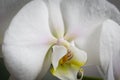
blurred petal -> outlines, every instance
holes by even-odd
[[[48,0],[47,2],[49,13],[49,14],[50,28],[52,32],[55,37],[60,38],[64,36],[64,25],[61,11],[60,6],[61,0]]]
[[[52,60],[52,64],[54,69],[56,69],[59,63],[59,60],[67,53],[67,49],[63,46],[57,45],[59,46],[55,45],[53,47]]]
[[[102,27],[100,39],[100,57],[102,69],[104,70],[105,75],[105,79],[108,80],[119,80],[120,78],[119,76],[120,72],[120,68],[119,70],[120,66],[119,62],[120,60],[120,26],[118,24],[111,20],[108,20],[104,22]]]
[[[116,6],[111,3],[107,3],[105,4],[108,9],[107,9],[106,13],[110,18],[111,19],[118,23],[119,25],[120,23],[120,11],[116,8],[117,4]]]
[[[55,38],[51,35],[49,28],[48,17],[48,12],[45,4],[40,0],[34,0],[36,1],[32,1],[24,7],[23,8],[15,17],[10,25],[10,26],[6,32],[4,41],[3,46],[4,57],[6,65],[9,71],[13,77],[17,80],[35,80],[38,75],[42,69],[43,61],[44,63],[45,55],[47,54],[48,50],[52,44],[53,43],[49,43]],[[42,72],[41,74],[43,74]]]

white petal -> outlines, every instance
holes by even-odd
[[[52,41],[50,40],[54,39],[50,32],[49,28],[48,19],[48,12],[45,4],[40,0],[36,0],[31,2],[24,7],[23,8],[15,17],[10,25],[10,26],[6,32],[4,41],[3,46],[3,50],[4,54],[3,54],[5,61],[6,64],[9,71],[13,77],[17,80],[35,80],[38,75],[40,72],[41,71],[45,56],[47,52],[51,45],[49,44],[49,40]]]
[[[106,0],[89,0],[91,1],[87,0],[63,0],[63,2],[61,4],[61,10],[63,15],[64,23],[64,24],[66,28],[66,33],[65,38],[70,40],[76,38],[78,36],[83,37],[87,36],[100,24],[105,20],[109,18],[115,19],[117,22],[116,18],[120,20],[120,14],[118,10],[111,4]],[[117,15],[119,16],[116,16]]]
[[[85,0],[64,0],[62,3],[61,10],[62,8],[63,18],[65,23],[65,27],[67,27],[67,31],[66,36],[67,39],[71,38],[71,34],[73,38],[74,37],[79,36],[83,37],[89,35],[89,33],[95,29],[97,26],[98,28],[98,25],[102,23],[105,18],[106,20],[107,16],[105,14],[105,9],[107,8],[104,8],[105,4],[103,3],[107,1],[103,0],[91,0],[93,1]]]
[[[110,18],[111,19],[118,23],[119,25],[120,23],[120,12],[116,7],[116,6],[111,3],[106,3],[107,10],[106,13]]]
[[[119,60],[120,56],[120,26],[115,22],[111,20],[108,20],[104,22],[103,25],[101,32],[100,41],[100,55],[101,65],[104,71],[106,78],[106,79],[111,80],[109,79],[114,80],[119,80],[120,78],[119,76],[120,72],[120,68],[119,70],[120,66],[120,63],[119,65],[120,58]]]
[[[10,45],[12,46],[3,45],[3,49],[4,55],[3,54],[5,61],[5,65],[6,63],[7,68],[12,76],[14,76],[12,77],[16,79],[14,80],[33,80],[37,78],[38,75],[39,77],[39,74],[42,70],[42,66],[44,61],[45,55],[46,54],[48,49],[49,49],[49,46],[48,45],[34,46],[33,45],[29,46],[20,46]],[[43,74],[42,72],[41,74]]]
[[[59,38],[63,37],[64,33],[64,25],[61,11],[60,6],[61,0],[48,0],[47,4],[48,6],[49,14],[50,28],[52,32],[55,37]]]
[[[86,65],[100,65],[99,49],[99,45],[100,35],[102,25],[100,25],[87,36],[80,37],[75,40],[75,44],[78,48],[83,50],[86,51],[88,57],[87,60],[88,58],[87,63]]]
[[[50,47],[46,55],[43,63],[42,70],[41,69],[40,73],[38,77],[38,80],[42,80],[40,79],[43,78],[49,69],[51,65],[52,60],[51,62],[51,60],[52,56],[51,58],[52,54],[52,45],[51,48]]]
[[[53,48],[52,59],[52,63],[54,70],[55,68],[55,71],[58,66],[59,60],[67,53],[67,49],[63,46],[58,45],[54,45]]]
[[[21,10],[20,11],[14,18],[11,23],[10,26],[6,32],[6,37],[5,35],[4,43],[11,44],[29,45],[32,44],[47,44],[48,40],[49,40],[53,39],[53,35],[52,37],[50,30],[49,29],[48,14],[48,11],[46,5],[39,0],[35,0],[37,1],[33,1],[28,4]]]

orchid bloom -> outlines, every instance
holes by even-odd
[[[42,78],[49,69],[50,68],[51,73],[55,76],[62,80],[75,80],[82,79],[84,70],[82,68],[83,66],[92,65],[99,65],[104,79],[107,80],[120,80],[119,73],[120,75],[120,68],[119,70],[120,64],[119,65],[120,57],[120,25],[117,23],[120,23],[120,14],[118,10],[111,4],[105,0],[33,0],[23,7],[13,19],[9,27],[6,31],[3,44],[3,54],[7,69],[8,69],[11,75],[11,80],[41,80]]]

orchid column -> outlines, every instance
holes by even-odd
[[[120,27],[118,23],[116,22],[120,22],[119,17],[120,19],[120,14],[118,10],[112,5],[105,0],[49,0],[34,0],[29,3],[21,9],[17,15],[15,16],[5,34],[4,42],[3,44],[4,60],[13,80],[36,80],[34,79],[40,80],[45,74],[48,70],[51,65],[52,65],[51,69],[50,70],[52,74],[60,79],[65,80],[73,80],[82,79],[83,74],[84,70],[83,71],[82,66],[93,65],[100,65],[103,70],[104,79],[111,80],[119,80],[119,74],[120,70],[119,69],[120,65],[115,62],[120,61],[119,56],[120,47],[119,45],[120,41],[119,36],[120,38]]]

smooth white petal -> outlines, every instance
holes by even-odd
[[[48,7],[49,13],[49,14],[50,28],[52,32],[55,37],[60,38],[64,36],[64,25],[61,11],[60,6],[62,0],[49,0],[46,2]]]
[[[120,66],[120,63],[119,65],[120,58],[119,60],[120,56],[120,26],[115,22],[111,20],[108,20],[104,22],[102,27],[100,39],[100,55],[101,65],[104,71],[105,75],[105,79],[110,80],[110,79],[113,80],[119,80],[120,78],[119,76],[120,72],[120,68],[119,70]]]
[[[65,32],[67,32],[65,36],[65,38],[69,39],[78,37],[79,35],[79,37],[83,37],[87,36],[95,29],[97,29],[95,28],[99,26],[98,25],[102,23],[106,18],[108,18],[108,16],[107,16],[105,11],[106,11],[105,5],[106,1],[107,0],[89,0],[91,1],[87,0],[64,0],[61,5],[61,8],[62,12],[65,25],[66,28],[67,26],[67,31]]]
[[[52,60],[51,62],[52,54],[52,46],[51,46],[48,51],[46,55],[43,63],[42,70],[41,70],[37,79],[40,80],[42,79],[40,78],[43,78],[49,69],[51,65]]]
[[[35,0],[37,1],[32,1],[28,4],[25,6],[24,7],[24,8],[19,11],[19,12],[14,18],[11,23],[9,28],[8,29],[5,34],[6,35],[4,39],[4,43],[7,44],[16,44],[14,45],[18,44],[23,45],[38,44],[48,44],[48,39],[49,41],[54,38],[53,37],[51,34],[49,27],[48,16],[48,11],[46,5],[43,3],[41,3],[41,0]]]
[[[77,37],[79,36],[79,37],[83,38],[90,35],[96,28],[97,27],[105,20],[109,18],[111,18],[120,23],[119,20],[120,22],[120,14],[118,10],[117,11],[116,7],[111,4],[106,0],[89,0],[91,1],[87,0],[63,0],[61,4],[61,9],[64,21],[65,28],[66,33],[65,38],[71,40],[72,40]]]
[[[80,37],[75,40],[75,44],[78,48],[83,50],[86,51],[88,58],[87,56],[88,61],[87,59],[87,64],[85,65],[100,65],[99,49],[100,35],[102,25],[99,25],[95,30],[91,32],[88,36]]]
[[[46,55],[49,48],[50,48],[51,44],[49,44],[50,41],[54,39],[54,38],[51,34],[49,28],[48,17],[48,13],[46,5],[40,0],[34,0],[36,1],[32,1],[24,7],[22,9],[15,17],[10,25],[10,26],[6,32],[4,41],[3,46],[3,50],[4,54],[3,54],[6,65],[9,71],[13,77],[17,80],[32,80],[36,79],[40,72],[43,66],[42,66],[44,61],[45,55]]]
[[[36,46],[30,45],[32,46],[17,46],[13,45],[9,46],[4,45],[3,48],[3,50],[4,54],[3,54],[6,66],[10,73],[13,77],[16,80],[32,80],[36,79],[39,75],[40,71],[41,73],[43,62],[44,62],[45,54],[46,54],[48,49],[49,49],[49,46],[47,45]]]
[[[56,70],[57,66],[58,68],[59,61],[66,53],[67,55],[67,49],[63,46],[58,45],[54,45],[53,47],[52,60],[52,64],[54,69]]]

